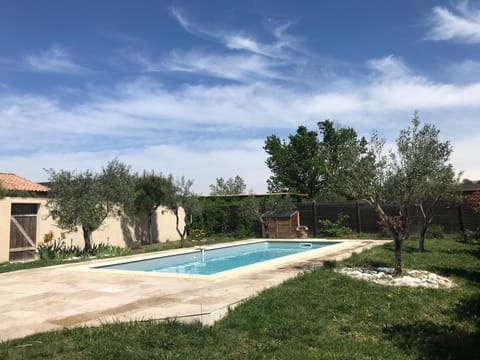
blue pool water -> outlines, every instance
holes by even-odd
[[[137,271],[208,275],[264,261],[320,248],[331,245],[336,244],[336,242],[319,242],[315,241],[311,242],[286,242],[265,241],[254,243],[222,247],[222,248],[199,250],[183,254],[168,256],[96,267],[104,269],[113,269]]]

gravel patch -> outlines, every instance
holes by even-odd
[[[452,281],[445,277],[427,271],[413,270],[403,270],[404,275],[400,277],[393,277],[394,270],[391,268],[384,268],[380,267],[378,268],[369,269],[361,268],[346,268],[338,269],[337,272],[356,278],[377,283],[382,285],[399,286],[421,287],[432,288],[450,288],[455,285]]]

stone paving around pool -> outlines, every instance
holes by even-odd
[[[324,260],[331,259],[339,260],[347,257],[352,253],[386,243],[378,240],[347,240],[341,244],[326,248],[319,254],[304,260],[284,261],[281,265],[277,262],[264,265],[260,272],[258,266],[249,271],[247,267],[235,274],[224,277],[218,277],[213,280],[208,279],[168,276],[143,276],[143,274],[122,274],[98,272],[94,270],[84,271],[74,271],[78,264],[71,264],[5,273],[0,274],[0,341],[22,337],[33,333],[49,331],[71,326],[98,325],[104,322],[176,318],[188,320],[199,320],[208,325],[224,316],[228,309],[268,288],[277,285]]]

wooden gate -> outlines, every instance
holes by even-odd
[[[10,261],[19,260],[28,260],[34,258],[36,247],[37,220],[38,204],[12,204],[11,209],[10,234],[10,248],[9,259]]]

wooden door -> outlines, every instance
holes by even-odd
[[[12,204],[11,212],[10,233],[10,248],[9,259],[10,261],[19,260],[29,260],[35,258],[37,225],[37,218],[38,204]]]

